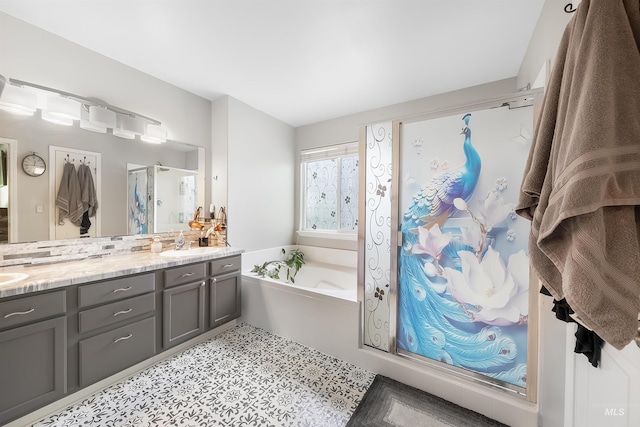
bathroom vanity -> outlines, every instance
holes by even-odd
[[[195,251],[193,256],[186,251],[175,257],[144,253],[68,262],[22,269],[30,275],[26,280],[0,287],[0,426],[8,422],[161,353],[240,316],[240,296],[241,250],[221,248],[217,251]]]

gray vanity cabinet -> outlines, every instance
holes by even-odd
[[[52,292],[0,302],[0,425],[19,417],[58,399],[66,394],[66,335],[67,325],[66,318],[65,291]]]
[[[205,330],[205,291],[206,263],[199,263],[165,270],[164,274],[165,286],[163,293],[163,349],[167,349],[202,334]]]
[[[240,277],[241,257],[237,256],[210,262],[210,273],[212,277],[209,280],[209,329],[214,328],[241,316],[241,282]]]
[[[176,345],[194,338],[210,329],[232,320],[240,316],[240,256],[234,256],[83,284],[71,285],[57,290],[29,293],[22,296],[0,298],[0,426],[4,424],[152,357]]]
[[[155,287],[155,274],[147,273],[139,275],[131,276],[79,286],[78,291],[78,331],[79,335],[78,350],[79,386],[85,387],[155,355],[156,348]]]

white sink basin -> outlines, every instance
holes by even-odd
[[[167,257],[185,257],[198,255],[209,254],[213,254],[225,248],[207,247],[197,247],[195,248],[179,250],[171,250],[165,251],[160,253],[160,256]]]
[[[0,272],[0,287],[2,287],[22,280],[28,277],[28,274],[24,273],[10,272]]]

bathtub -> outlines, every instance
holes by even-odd
[[[275,248],[259,251],[244,253],[242,258],[243,272],[243,279],[255,283],[269,284],[287,287],[308,296],[316,294],[352,301],[357,301],[357,261],[356,252],[306,246],[285,246],[287,253],[296,247],[305,254],[305,263],[296,275],[294,283],[287,283],[286,278],[286,267],[280,270],[280,279],[272,279],[266,276],[262,277],[250,271],[254,265],[260,265],[267,261],[282,259],[281,248]]]
[[[281,259],[281,247],[251,252],[242,253],[242,276],[241,289],[242,313],[241,320],[275,334],[295,341],[343,360],[356,360],[359,338],[360,304],[357,300],[357,251],[337,250],[307,246],[284,246],[287,251],[297,247],[305,254],[305,263],[295,277],[295,285],[284,281],[260,277],[250,271],[256,263],[261,265],[266,261]],[[280,276],[286,278],[286,271],[283,275],[281,270]]]

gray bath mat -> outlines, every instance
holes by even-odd
[[[380,427],[460,427],[507,426],[494,420],[430,394],[398,382],[385,376],[377,375],[345,427],[359,427],[363,426]]]

